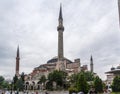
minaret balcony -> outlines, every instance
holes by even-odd
[[[64,31],[64,27],[62,26],[58,26],[57,29],[59,31]]]

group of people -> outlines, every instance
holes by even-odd
[[[11,91],[5,90],[7,91],[2,91],[0,94],[19,94],[19,92],[17,91],[13,91],[15,92]]]
[[[19,92],[15,91],[14,92],[8,91],[0,91],[0,94],[19,94]],[[37,91],[35,92],[30,93],[26,92],[20,93],[21,94],[39,94]],[[46,90],[44,94],[49,94]]]
[[[97,92],[94,87],[92,87],[89,92],[89,94],[97,94]]]

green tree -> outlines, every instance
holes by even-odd
[[[51,84],[54,82],[58,83],[57,84],[57,86],[63,87],[63,86],[65,82],[66,76],[67,74],[65,72],[61,71],[58,71],[56,70],[54,71],[48,75],[48,80],[50,85]]]
[[[103,84],[101,79],[97,76],[96,76],[94,80],[94,86],[96,91],[99,92],[103,92]]]
[[[78,78],[78,75],[77,74],[73,74],[69,77],[70,81],[69,82],[74,86],[75,86]]]
[[[25,81],[24,78],[25,77],[24,72],[22,72],[21,77],[22,81],[24,82]]]
[[[43,84],[44,89],[45,87],[45,83],[47,79],[46,79],[45,75],[42,75],[40,79],[39,78],[39,83]]]
[[[75,87],[76,89],[77,85],[76,87],[78,78],[79,73],[76,74],[71,74],[73,75],[69,76],[69,81],[70,87],[69,85],[70,89],[69,87],[70,91],[73,87],[73,91]]]
[[[85,77],[87,81],[94,81],[94,74],[92,72],[88,71],[86,72],[84,72]]]
[[[17,89],[16,84],[18,80],[18,77],[15,75],[13,78],[13,89],[16,90]]]
[[[120,76],[116,76],[113,80],[112,86],[112,90],[115,92],[120,92]]]
[[[4,88],[8,88],[9,87],[9,83],[7,81],[3,81],[2,86]]]
[[[78,92],[81,91],[82,91],[86,94],[88,91],[88,85],[85,77],[84,72],[82,72],[78,74],[78,77],[76,85],[77,87]]]
[[[6,81],[5,80],[3,76],[0,76],[0,88],[8,88],[9,87],[9,83]]]
[[[21,91],[22,90],[24,89],[24,83],[21,78],[17,80],[16,85],[16,89]]]
[[[42,75],[40,79],[39,80],[40,83],[45,83],[46,82],[46,78],[45,75]]]
[[[5,80],[3,76],[0,76],[0,87],[4,81]]]

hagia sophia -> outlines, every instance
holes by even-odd
[[[62,7],[60,4],[60,8],[58,20],[58,25],[57,29],[58,33],[58,55],[54,57],[47,61],[47,63],[41,65],[35,68],[34,68],[32,72],[26,75],[25,76],[25,85],[26,89],[30,89],[34,87],[36,90],[39,86],[40,87],[41,84],[39,84],[39,80],[42,75],[45,75],[47,77],[49,73],[50,73],[55,70],[58,70],[66,72],[69,76],[75,73],[77,73],[81,71],[85,71],[90,71],[94,73],[93,63],[93,59],[91,55],[90,60],[90,70],[88,70],[88,69],[87,65],[81,65],[80,59],[78,58],[73,61],[70,60],[64,56],[64,49],[63,42],[64,44],[63,38],[63,34],[64,30],[63,21],[62,11]],[[19,45],[17,49],[16,65],[16,75],[18,76],[20,75],[19,72],[20,54],[19,56],[20,52],[19,54]]]

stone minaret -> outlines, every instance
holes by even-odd
[[[120,24],[120,0],[118,0],[118,8],[119,20],[119,26]]]
[[[64,28],[63,24],[62,11],[62,6],[60,4],[60,9],[58,21],[59,22],[58,25],[57,29],[58,33],[58,59],[59,61],[63,61],[64,54],[63,43],[63,34]]]
[[[15,72],[16,76],[19,76],[19,65],[20,61],[19,63],[20,58],[19,53],[19,45],[17,49],[17,50],[16,63],[16,74]]]
[[[93,72],[93,59],[91,54],[90,63],[90,72],[94,73]]]

